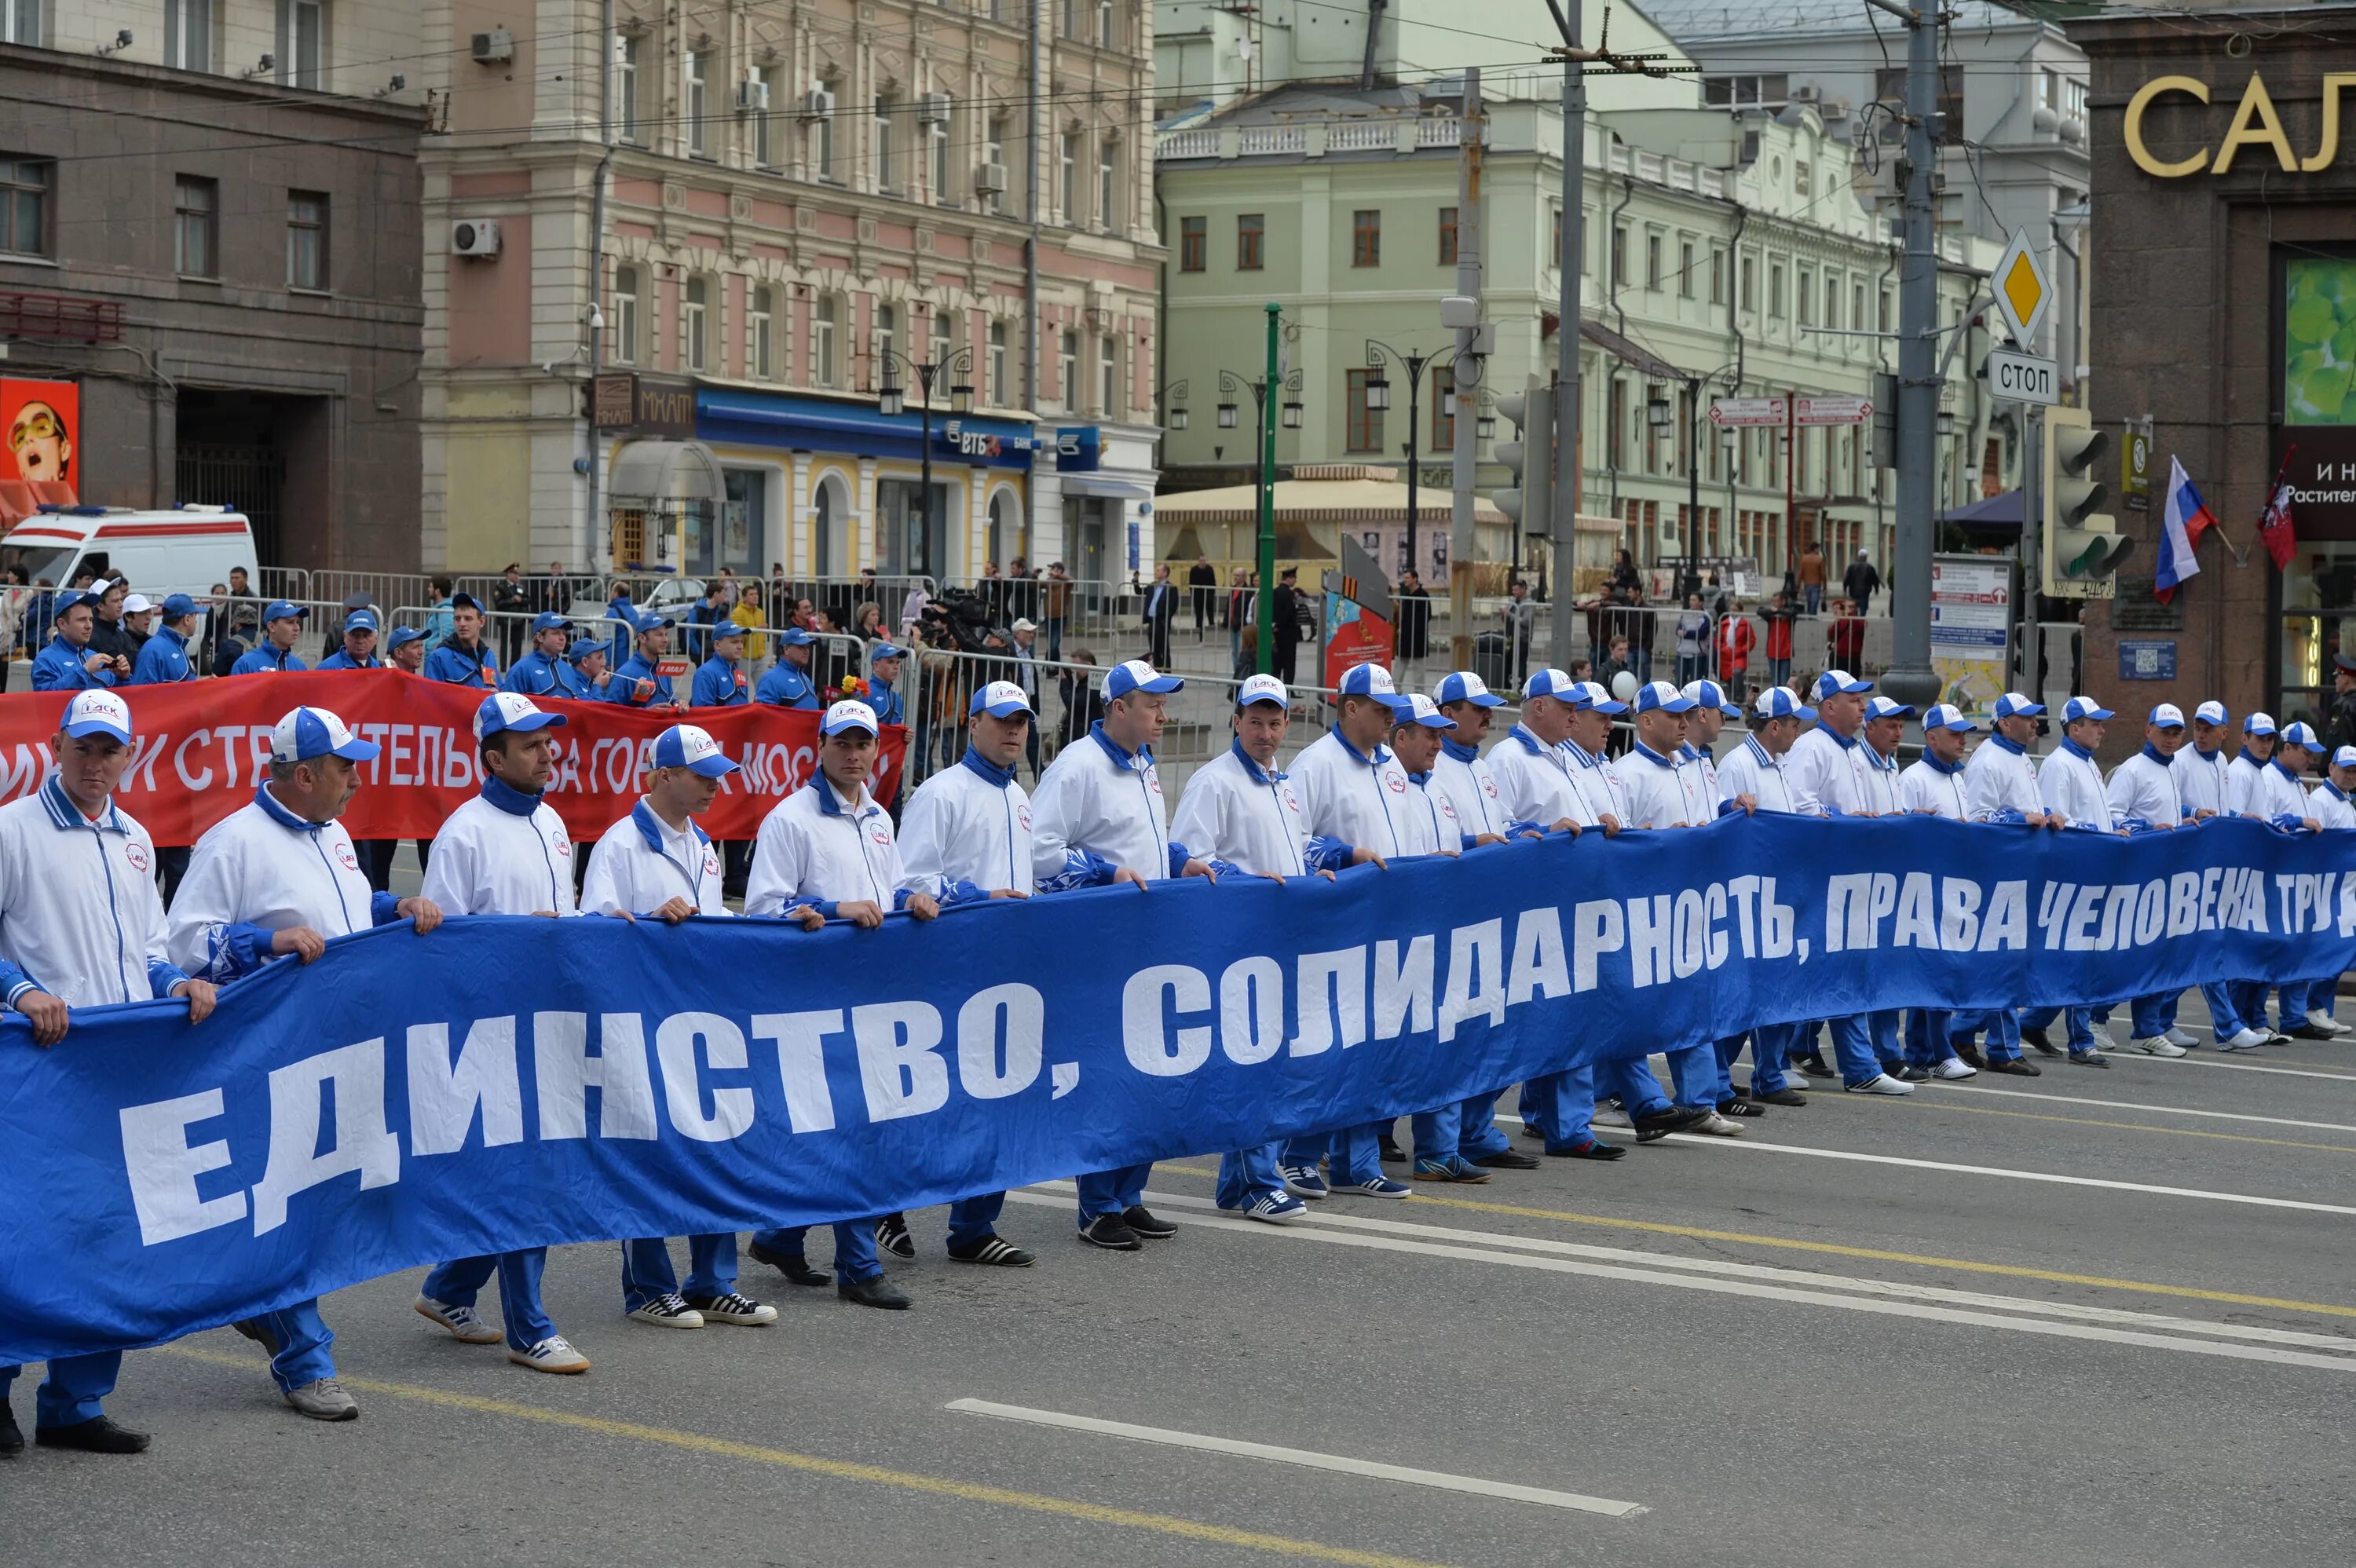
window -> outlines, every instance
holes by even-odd
[[[1830,329],[1839,329],[1841,325],[1839,280],[1828,274],[1825,280],[1823,325]]]
[[[1615,227],[1612,233],[1609,282],[1615,288],[1625,283],[1627,274],[1627,249],[1628,232],[1625,227]]]
[[[935,312],[931,319],[931,340],[928,357],[931,363],[946,368],[952,355],[954,332],[951,315],[945,312]]]
[[[1117,339],[1110,335],[1099,339],[1098,401],[1095,412],[1107,419],[1114,417],[1119,404],[1118,369],[1119,358]]]
[[[1755,259],[1747,253],[1740,259],[1740,306],[1745,312],[1755,312],[1757,307],[1756,275]]]
[[[691,277],[685,283],[680,322],[684,363],[688,369],[700,372],[708,368],[707,328],[710,286],[705,277]]]
[[[1849,324],[1852,328],[1864,329],[1868,325],[1864,286],[1861,283],[1852,283],[1850,294]]]
[[[281,84],[319,91],[327,85],[322,70],[326,54],[324,44],[327,6],[323,0],[280,0],[278,10],[278,38],[277,65]]]
[[[892,360],[897,351],[896,332],[896,309],[891,305],[879,304],[874,307],[873,321],[874,347],[873,378],[879,385],[897,381],[897,370]]]
[[[1096,42],[1100,48],[1110,48],[1115,47],[1116,9],[1112,0],[1096,0]]]
[[[212,179],[180,176],[176,181],[175,230],[175,271],[183,276],[209,278],[218,275],[218,185]]]
[[[1565,240],[1563,209],[1558,204],[1550,208],[1550,243],[1546,266],[1559,269],[1565,259]],[[1591,275],[1592,268],[1586,251],[1584,230],[1582,233],[1582,253],[1580,259],[1580,270],[1582,276]]]
[[[37,46],[42,42],[43,36],[40,0],[0,0],[0,41]]]
[[[1079,135],[1076,133],[1066,133],[1059,138],[1058,155],[1057,220],[1067,226],[1076,225],[1077,214],[1076,186]]]
[[[1794,163],[1794,184],[1795,196],[1805,197],[1813,195],[1813,175],[1811,163],[1804,159],[1795,159]]]
[[[952,200],[949,162],[950,131],[948,113],[926,125],[926,184],[930,198],[937,204],[949,204]]]
[[[165,10],[166,37],[165,63],[173,69],[193,71],[209,71],[212,68],[210,32],[211,0],[166,0]]]
[[[1891,291],[1886,287],[1879,292],[1878,324],[1879,330],[1886,333],[1894,330],[1894,317]]]
[[[1117,220],[1119,210],[1116,199],[1117,137],[1106,136],[1100,143],[1098,152],[1098,184],[1096,219],[1100,229],[1110,231],[1119,227]]]
[[[1453,207],[1439,208],[1439,233],[1438,263],[1443,266],[1451,266],[1458,263],[1458,209]]]
[[[1346,372],[1346,416],[1345,446],[1348,451],[1359,453],[1380,453],[1384,445],[1384,411],[1368,408],[1367,385],[1378,373],[1372,369],[1351,369]]]
[[[838,344],[840,307],[837,296],[826,294],[817,297],[812,305],[810,344],[810,378],[813,385],[833,388],[839,384]]]
[[[988,353],[989,397],[991,406],[1004,408],[1012,405],[1010,382],[1007,326],[1003,320],[994,320],[990,323],[988,337]]]
[[[1803,325],[1814,325],[1815,320],[1813,303],[1814,275],[1808,271],[1803,270],[1798,272],[1795,291],[1798,323]]]
[[[772,289],[766,285],[756,285],[751,290],[748,315],[747,368],[752,379],[766,380],[774,378],[774,297]]]
[[[1357,267],[1378,267],[1380,261],[1380,209],[1357,209],[1354,214],[1353,248],[1353,266]]]
[[[1783,73],[1765,73],[1704,77],[1705,102],[1707,106],[1737,109],[1748,107],[1772,108],[1783,106],[1788,97],[1788,75]]]
[[[1693,243],[1688,240],[1681,240],[1679,246],[1679,264],[1676,279],[1679,297],[1690,299],[1695,297],[1696,252]]]
[[[631,265],[616,265],[614,275],[611,319],[610,349],[613,361],[623,366],[638,362],[640,305],[640,279],[637,268]]]
[[[0,252],[39,255],[47,253],[47,214],[53,165],[43,161],[0,159]]]
[[[1767,315],[1779,320],[1784,315],[1784,268],[1782,261],[1776,261],[1770,263]]]
[[[620,140],[636,143],[641,140],[638,114],[638,75],[640,39],[634,36],[617,36],[614,38],[612,91],[615,133]]]
[[[288,200],[287,225],[287,284],[292,288],[324,292],[328,286],[328,197],[322,193],[290,191]]]
[[[1005,144],[1007,121],[1004,115],[992,115],[988,118],[985,134],[984,161],[986,165],[994,166],[1002,177],[1005,172]],[[995,214],[1001,210],[1002,196],[997,191],[983,192],[982,205],[985,211]]]
[[[889,96],[880,95],[874,101],[873,119],[873,123],[874,178],[876,190],[888,193],[896,189],[893,116],[898,105]]]
[[[1713,250],[1710,256],[1710,271],[1709,302],[1714,305],[1722,305],[1727,303],[1727,287],[1728,252],[1719,250]]]
[[[841,183],[836,165],[834,95],[829,88],[822,85],[815,91],[819,94],[824,112],[813,117],[809,125],[807,153],[813,176],[820,181]]]
[[[1941,144],[1959,144],[1963,142],[1964,76],[1960,65],[1947,65],[1942,69],[1935,110],[1944,117],[1938,139]],[[1876,69],[1875,93],[1878,101],[1902,106],[1905,97],[1906,71],[1904,68]]]
[[[1455,392],[1452,366],[1433,369],[1433,400],[1430,417],[1429,447],[1434,452],[1451,452],[1453,448],[1455,429],[1454,419]]]
[[[1084,21],[1087,9],[1087,0],[1062,0],[1060,33],[1063,37],[1076,41],[1085,41]]]
[[[685,109],[688,147],[691,155],[701,157],[711,155],[709,123],[709,84],[710,51],[691,51],[685,56]]]
[[[1238,271],[1258,271],[1264,268],[1264,214],[1238,215],[1237,231],[1237,267]]]
[[[1206,271],[1206,219],[1199,216],[1181,217],[1180,240],[1181,272],[1201,272]]]
[[[1059,335],[1058,392],[1066,412],[1076,412],[1080,405],[1078,334],[1071,330],[1065,330]]]
[[[1646,236],[1646,287],[1649,292],[1660,292],[1664,283],[1664,243],[1659,234]]]
[[[767,106],[758,111],[754,119],[755,163],[763,168],[775,167],[783,161],[786,146],[783,132],[784,77],[781,70],[773,68],[760,72],[757,79],[763,89],[763,96]]]

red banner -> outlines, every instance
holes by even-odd
[[[271,731],[286,710],[302,704],[333,710],[354,732],[383,748],[376,760],[359,765],[361,786],[342,820],[356,840],[432,837],[450,812],[480,789],[481,771],[470,725],[485,693],[390,670],[269,674],[120,689],[134,716],[136,753],[115,800],[163,845],[187,845],[248,801],[266,773]],[[556,776],[547,795],[578,841],[593,841],[629,809],[640,794],[640,769],[653,739],[682,714],[596,702],[543,699],[541,706],[564,714]],[[728,778],[702,826],[715,839],[751,839],[766,812],[809,780],[815,764],[819,712],[757,705],[690,710],[682,717],[708,731],[744,771]],[[52,766],[49,749],[68,693],[0,696],[0,801],[37,791]],[[895,795],[907,739],[903,728],[886,729],[874,793],[887,801]]]

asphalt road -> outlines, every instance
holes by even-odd
[[[348,1289],[326,1306],[362,1420],[323,1427],[281,1405],[252,1346],[224,1330],[129,1359],[112,1411],[157,1440],[133,1460],[33,1452],[0,1467],[0,1517],[21,1560],[180,1564],[693,1563],[1588,1564],[2341,1564],[2356,1541],[2348,1415],[2356,1378],[2356,1047],[2354,1042],[2160,1061],[2123,1054],[2107,1072],[2048,1061],[2043,1077],[1929,1085],[1903,1102],[1827,1093],[1751,1124],[1740,1142],[1676,1138],[1609,1166],[1567,1161],[1396,1202],[1328,1200],[1307,1224],[1278,1230],[1215,1215],[1207,1157],[1162,1165],[1151,1199],[1183,1231],[1141,1254],[1098,1253],[1073,1240],[1069,1196],[1047,1188],[1015,1195],[1001,1229],[1043,1254],[1032,1271],[980,1271],[944,1259],[940,1211],[916,1216],[919,1259],[888,1265],[917,1304],[901,1315],[858,1308],[745,1264],[744,1285],[783,1309],[774,1328],[661,1331],[622,1317],[615,1246],[562,1248],[547,1272],[552,1311],[596,1364],[585,1378],[538,1376],[446,1337],[411,1312],[413,1275]],[[1150,1428],[1161,1438],[1113,1436],[1075,1420]]]

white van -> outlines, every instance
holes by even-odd
[[[161,511],[82,507],[46,510],[24,518],[0,537],[0,567],[21,566],[29,584],[44,580],[63,588],[83,568],[101,574],[119,571],[137,592],[157,602],[173,592],[203,598],[216,583],[228,583],[231,568],[244,568],[251,582],[259,582],[257,554],[251,523],[244,515],[222,507],[192,505]]]

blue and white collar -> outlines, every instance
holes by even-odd
[[[2090,763],[2094,761],[2094,753],[2072,739],[2065,736],[2062,740],[2059,750]]]
[[[1284,781],[1289,775],[1273,768],[1263,768],[1252,759],[1240,744],[1239,740],[1231,740],[1231,751],[1248,777],[1256,784],[1269,784]]]
[[[1464,743],[1444,735],[1441,742],[1443,753],[1462,763],[1470,763],[1478,760],[1481,754],[1477,746]]]
[[[1568,757],[1577,764],[1589,769],[1600,769],[1602,765],[1600,758],[1589,752],[1574,741],[1567,738],[1561,748]]]
[[[542,794],[526,794],[487,773],[480,795],[485,801],[499,810],[517,816],[530,817],[543,802]]]
[[[631,820],[651,850],[658,853],[664,852],[668,827],[643,796],[632,808]],[[688,832],[699,846],[709,844],[709,837],[691,818],[688,825]]]
[[[1751,754],[1757,765],[1765,769],[1780,773],[1781,764],[1779,759],[1769,753],[1754,734],[1746,736],[1744,746]]]
[[[1633,749],[1636,754],[1657,764],[1661,767],[1674,769],[1676,764],[1670,758],[1655,752],[1640,740],[1633,743]]]
[[[2268,765],[2268,762],[2261,761],[2251,752],[2247,746],[2244,744],[2235,760],[2248,763],[2254,769],[2262,769]]]
[[[2172,756],[2159,752],[2150,742],[2147,741],[2140,751],[2140,755],[2164,769],[2171,767],[2173,761]]]
[[[2327,778],[2319,786],[2319,790],[2329,794],[2331,798],[2346,803],[2351,797]]]
[[[1953,763],[1944,763],[1926,750],[1920,759],[1940,774],[1951,776],[1963,773],[1965,764],[1962,761]]]
[[[53,773],[48,776],[40,793],[46,809],[54,826],[61,829],[93,827],[128,835],[130,829],[119,811],[110,799],[103,816],[94,822],[86,816],[65,792],[58,776]]]
[[[1816,731],[1830,739],[1846,750],[1854,749],[1859,742],[1857,737],[1844,735],[1827,724],[1819,724]]]
[[[275,823],[292,831],[316,834],[326,825],[313,822],[294,813],[275,798],[266,783],[256,786],[255,804]]]
[[[1127,751],[1110,739],[1103,722],[1100,719],[1090,725],[1089,735],[1112,760],[1116,767],[1123,771],[1143,772],[1154,766],[1154,759],[1150,748],[1141,748],[1136,753]]]
[[[1329,729],[1329,733],[1342,749],[1355,760],[1369,767],[1378,767],[1392,760],[1392,753],[1379,742],[1375,745],[1370,754],[1360,752],[1343,733],[1337,723]]]
[[[1991,735],[1989,743],[2005,752],[2017,756],[2026,756],[2025,748],[2020,744],[1999,733]]]
[[[970,745],[960,759],[960,764],[999,789],[1003,790],[1015,780],[1015,769],[1011,766],[1001,768],[990,763]]]
[[[809,786],[817,792],[821,815],[841,816],[862,817],[878,809],[870,799],[860,802],[844,802],[823,772],[813,773]],[[865,791],[862,784],[861,793],[863,800]]]
[[[1547,756],[1556,749],[1540,741],[1524,723],[1516,722],[1508,732],[1507,739],[1520,744],[1533,755]]]
[[[2299,775],[2294,773],[2283,765],[2279,754],[2265,764],[2278,772],[2286,778],[2297,783]]]

